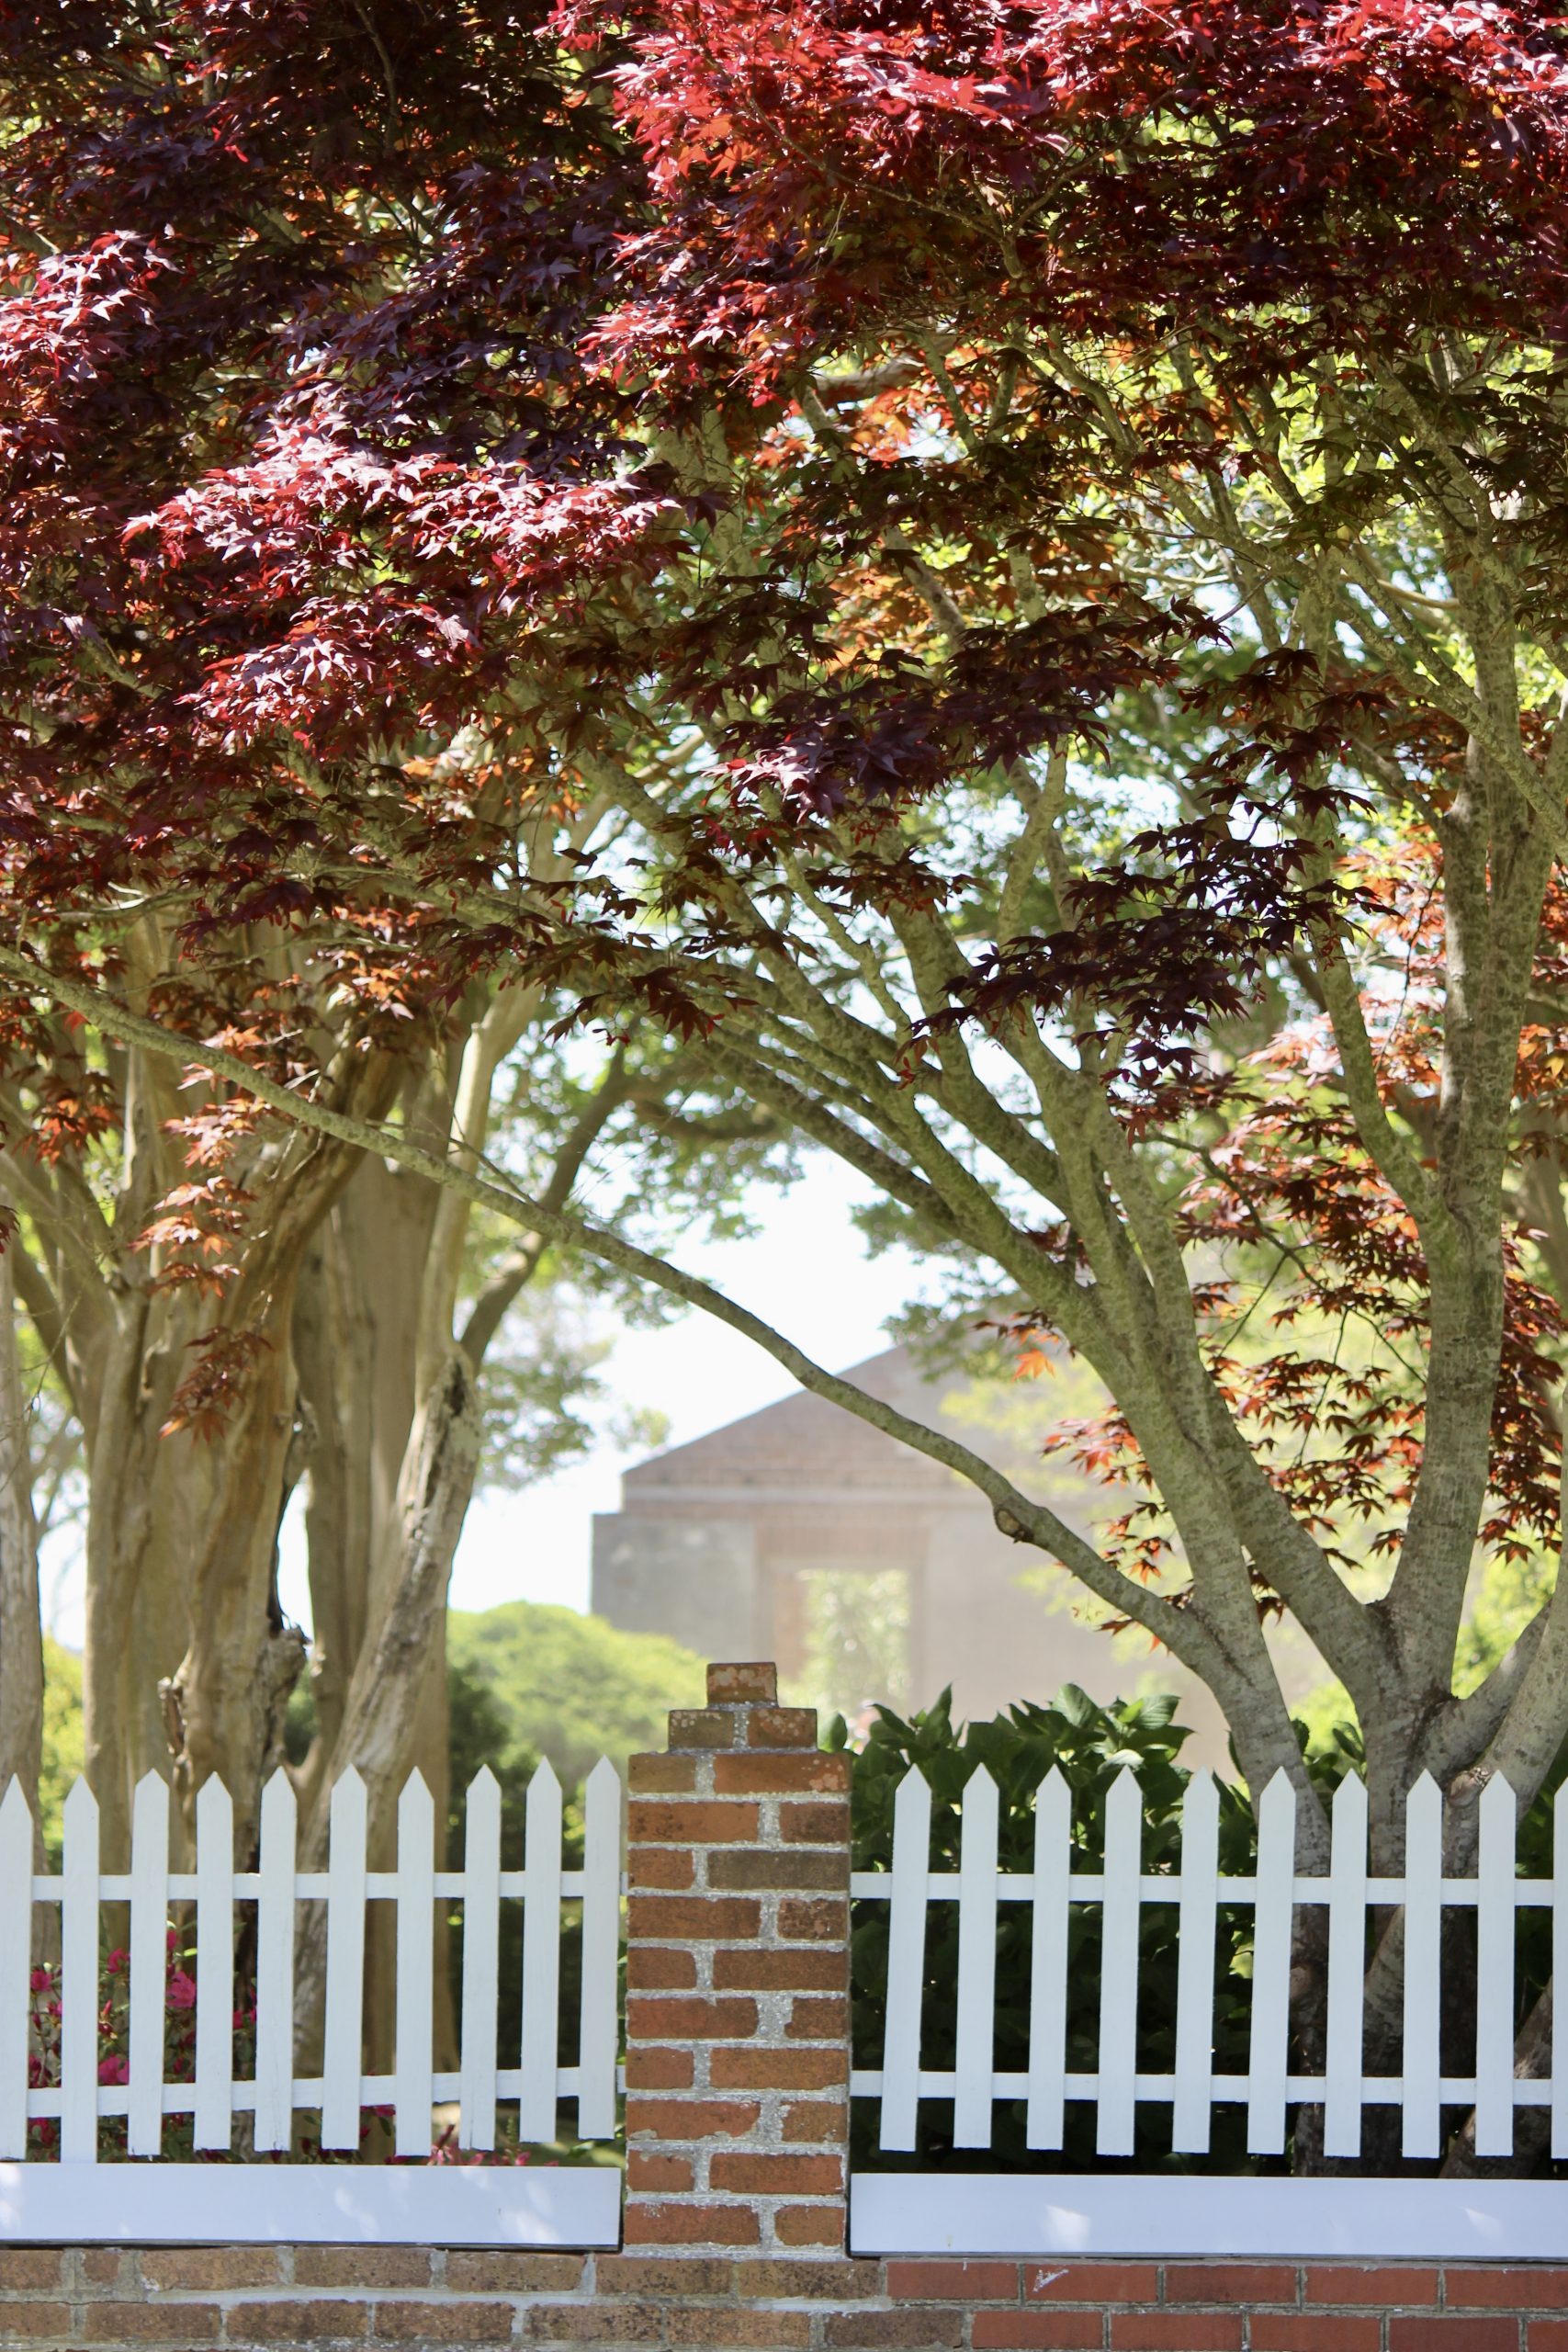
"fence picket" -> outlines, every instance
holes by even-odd
[[[619,1937],[621,1782],[610,1759],[602,1758],[587,1779],[584,1799],[584,1850],[581,1936],[579,2079],[577,2130],[580,2139],[610,2137],[615,2130],[615,2075],[618,2032],[616,1989]]]
[[[1514,2073],[1517,1801],[1510,1784],[1499,1775],[1488,1781],[1480,1798],[1478,1867],[1474,2147],[1477,2156],[1511,2156],[1514,2138]]]
[[[954,2146],[969,2148],[989,2147],[992,2135],[998,1894],[998,1792],[991,1773],[981,1764],[970,1777],[963,1794],[955,2044]]]
[[[1211,2137],[1215,1957],[1218,1915],[1218,1864],[1219,1792],[1212,1774],[1205,1769],[1195,1773],[1185,1792],[1182,1819],[1172,2148],[1176,2153],[1207,2153]]]
[[[1362,2119],[1363,2017],[1366,1929],[1368,1802],[1364,1784],[1353,1774],[1348,1774],[1336,1791],[1332,1807],[1331,1854],[1328,1884],[1328,1972],[1324,2114],[1324,2149],[1328,2156],[1357,2156],[1360,2154]]]
[[[1292,1937],[1296,1792],[1281,1769],[1268,1783],[1259,1801],[1248,2078],[1247,2152],[1254,2154],[1281,2154],[1285,2145],[1291,1951]]]
[[[327,1939],[321,2146],[335,2150],[357,2148],[360,2139],[364,1968],[367,1893],[367,1792],[358,1772],[350,1766],[336,1781],[330,1804],[327,1911]]]
[[[926,1942],[930,1856],[931,1789],[922,1775],[912,1768],[900,1782],[894,1799],[894,1833],[889,1901],[888,1957],[879,2144],[889,2150],[914,2150],[917,2139],[922,1996]]]
[[[169,1790],[164,1781],[150,1770],[138,1784],[133,1794],[130,1946],[130,2004],[127,2045],[129,2081],[127,2145],[131,2156],[155,2156],[160,2153],[165,2042],[169,1831]]]
[[[557,2132],[557,2075],[558,2066],[562,1800],[559,1781],[547,1758],[537,1767],[529,1785],[525,1809],[525,1886],[524,1924],[522,2046],[518,2129],[520,2143],[553,2142]]]
[[[400,2157],[429,2154],[432,2143],[434,1891],[434,1816],[433,1797],[417,1769],[404,1784],[398,1808],[395,2007],[395,2154]]]
[[[1552,1891],[1552,1965],[1554,1984],[1568,1986],[1568,1804],[1560,1792],[1553,1798]],[[1555,2160],[1568,2155],[1568,1997],[1553,2000],[1551,2031],[1551,2154]]]
[[[97,2139],[97,2062],[99,1809],[85,1781],[79,1778],[69,1792],[62,1809],[61,2025],[61,2159],[64,2162],[90,2162],[96,2158]]]
[[[466,2150],[491,2151],[495,2146],[501,1838],[502,1820],[500,1786],[488,1766],[474,1776],[466,1799],[464,1843],[463,1925],[459,2100],[459,2144]]]
[[[34,1825],[20,1780],[13,1776],[0,1799],[0,2160],[22,2160],[27,2150]]]
[[[1430,1773],[1423,1772],[1407,1794],[1405,1816],[1402,2133],[1402,2153],[1408,2158],[1434,2157],[1440,2153],[1440,1960],[1442,1920],[1443,1794]]]
[[[291,2144],[293,2127],[293,2030],[297,1799],[287,1772],[279,1766],[262,1792],[256,1932],[256,1996],[254,2139],[257,2153],[286,2152]]]
[[[197,1797],[197,1915],[194,2146],[200,2150],[227,2150],[231,2145],[234,1984],[233,1817],[231,1798],[215,1775],[205,1781]]]
[[[1064,2139],[1069,1872],[1071,1854],[1071,1792],[1058,1769],[1054,1765],[1036,1792],[1034,1848],[1026,2143],[1030,2149],[1059,2149]]]
[[[1143,1794],[1132,1769],[1124,1767],[1111,1785],[1106,1805],[1099,2045],[1099,2087],[1096,2147],[1100,2155],[1130,2155],[1134,2148],[1141,1859],[1143,1819]]]

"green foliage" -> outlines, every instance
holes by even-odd
[[[455,1740],[459,1710],[467,1710],[472,1751],[504,1781],[530,1757],[547,1757],[568,1787],[580,1783],[602,1754],[618,1762],[635,1751],[663,1746],[669,1709],[702,1704],[705,1688],[704,1661],[667,1636],[630,1633],[559,1606],[516,1601],[479,1613],[453,1612],[448,1619],[448,1655],[453,1683]],[[454,1754],[454,1789],[458,1794],[466,1780]],[[479,1755],[477,1745],[480,1724],[489,1744]]]
[[[1073,1869],[1092,1871],[1102,1860],[1106,1796],[1124,1767],[1138,1772],[1145,1797],[1144,1871],[1158,1873],[1179,1868],[1179,1810],[1190,1774],[1178,1758],[1188,1732],[1172,1721],[1176,1700],[1168,1693],[1100,1706],[1069,1684],[1048,1707],[1020,1703],[990,1723],[954,1726],[949,1693],[906,1722],[884,1709],[852,1764],[852,1868],[885,1869],[891,1865],[894,1793],[910,1765],[921,1770],[932,1789],[931,1869],[956,1870],[961,1849],[960,1798],[972,1773],[983,1762],[999,1787],[999,1868],[1032,1869],[1035,1792],[1054,1766],[1073,1792]],[[853,2164],[910,2170],[931,2164],[987,2171],[1039,2169],[1043,2158],[1025,2150],[1023,2101],[998,2102],[990,2150],[953,2151],[950,2104],[922,2100],[918,2148],[907,2155],[886,2155],[874,2146],[874,2110],[863,2106],[854,2118]],[[1142,1905],[1137,2035],[1140,2070],[1168,2072],[1173,2065],[1178,1951],[1176,1903]],[[1214,2062],[1219,2071],[1246,2070],[1252,1926],[1249,1905],[1221,1910],[1217,1940]],[[996,2052],[998,2070],[1027,2067],[1032,1921],[1026,1903],[998,1906]],[[855,2064],[878,2064],[885,2033],[889,1905],[863,1900],[852,1906]],[[1092,2073],[1099,2064],[1100,1908],[1077,1905],[1069,1913],[1067,2070]],[[958,1905],[930,1906],[925,1973],[923,2064],[938,2071],[953,2065],[957,1973]],[[1171,2157],[1168,2108],[1139,2108],[1137,2150],[1124,2168],[1250,2170],[1241,2108],[1215,2109],[1213,2153],[1205,2159]],[[1245,1791],[1221,1783],[1220,1870],[1247,1872],[1255,1856],[1255,1822]],[[1092,2109],[1069,2101],[1065,2148],[1048,2161],[1056,2169],[1118,2169],[1094,2154]],[[841,1718],[828,1734],[830,1747],[847,1744]]]
[[[43,1638],[44,1676],[42,1744],[39,1795],[39,1825],[51,1868],[59,1867],[62,1833],[62,1810],[65,1798],[85,1763],[81,1658],[46,1634]]]

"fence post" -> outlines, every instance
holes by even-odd
[[[712,1665],[705,1708],[671,1713],[668,1752],[631,1758],[629,1776],[626,2245],[697,2256],[747,2249],[797,2257],[840,2257],[844,2247],[849,2088],[848,1758],[818,1751],[815,1712],[779,1706],[773,1664]]]

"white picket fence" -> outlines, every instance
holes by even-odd
[[[1443,2107],[1473,2108],[1478,2155],[1511,2154],[1517,2108],[1549,2106],[1552,2156],[1568,2155],[1568,2000],[1555,2004],[1551,2074],[1538,2080],[1515,2077],[1514,1973],[1517,1910],[1528,1905],[1549,1908],[1559,1982],[1568,1982],[1568,1803],[1556,1807],[1551,1878],[1516,1876],[1516,1796],[1502,1779],[1491,1781],[1480,1800],[1478,1872],[1469,1879],[1444,1876],[1441,1792],[1427,1775],[1409,1793],[1404,1875],[1369,1876],[1367,1791],[1351,1776],[1333,1800],[1331,1868],[1324,1877],[1295,1872],[1296,1792],[1280,1773],[1262,1795],[1256,1873],[1222,1877],[1218,1869],[1219,1793],[1209,1773],[1196,1773],[1185,1792],[1179,1871],[1150,1873],[1142,1869],[1143,1799],[1135,1775],[1124,1770],[1108,1792],[1103,1870],[1071,1869],[1071,1793],[1054,1770],[1036,1795],[1032,1871],[998,1871],[998,1791],[983,1767],[964,1787],[959,1871],[930,1871],[931,1788],[912,1770],[897,1790],[892,1868],[852,1875],[852,1895],[891,1905],[883,2065],[852,2073],[852,2092],[880,2099],[880,2145],[891,2151],[914,2149],[921,2099],[953,2100],[954,2144],[969,2150],[990,2146],[996,2101],[1026,2101],[1026,2145],[1042,2153],[1063,2146],[1066,2102],[1093,2102],[1098,2153],[1111,2158],[1133,2154],[1137,2102],[1168,2103],[1175,2153],[1207,2153],[1215,2103],[1245,2103],[1248,2153],[1267,2156],[1283,2152],[1290,2103],[1322,2103],[1326,2154],[1358,2157],[1368,2105],[1399,2106],[1406,2157],[1438,2155]],[[1405,1917],[1402,2075],[1369,2076],[1363,2070],[1363,1989],[1369,1911],[1403,1905]],[[1140,2073],[1136,2041],[1140,1911],[1146,1903],[1179,1907],[1174,2072]],[[1288,2071],[1289,1992],[1294,1905],[1327,1905],[1326,2064],[1321,2075]],[[1244,2075],[1213,2071],[1214,1975],[1218,1912],[1225,1905],[1256,1906],[1248,2065]],[[1439,2064],[1440,1951],[1444,1906],[1473,1907],[1477,1925],[1474,2075],[1444,2076]],[[1001,2072],[993,2064],[998,1905],[1016,1902],[1032,1907],[1028,2070]],[[950,2071],[920,2065],[928,1905],[959,1904],[955,2063]],[[1069,1907],[1095,1904],[1103,1909],[1096,2072],[1067,2072],[1066,2064]]]
[[[391,2106],[399,2157],[430,2154],[434,2105],[457,2101],[459,2145],[478,2152],[495,2148],[498,2104],[515,2100],[518,2138],[527,2143],[556,2139],[559,2100],[575,2099],[578,2137],[607,2140],[615,2131],[618,2034],[617,1969],[621,1883],[621,1787],[615,1767],[603,1759],[586,1781],[583,1868],[562,1867],[562,1791],[548,1763],[540,1764],[526,1792],[525,1869],[501,1869],[501,1787],[486,1769],[468,1791],[462,1869],[435,1870],[434,1801],[416,1772],[399,1801],[395,1871],[367,1869],[366,1787],[347,1770],[332,1792],[327,1870],[298,1871],[296,1794],[281,1770],[263,1792],[257,1871],[235,1870],[231,1799],[214,1779],[197,1796],[195,1871],[170,1871],[170,1793],[152,1773],[135,1791],[130,1872],[100,1871],[98,1805],[82,1780],[65,1800],[61,1874],[34,1874],[34,1826],[17,1783],[0,1801],[0,2160],[25,2158],[29,2120],[57,2118],[62,2165],[96,2163],[102,2119],[125,2117],[130,2155],[158,2156],[165,2117],[190,2115],[197,2151],[230,2150],[235,2116],[249,2113],[257,2154],[288,2150],[298,2112],[318,2113],[323,2150],[357,2149],[364,2109]],[[396,1909],[395,2071],[366,2075],[361,2058],[367,1906],[389,1902]],[[28,2086],[34,1905],[60,1905],[60,2083]],[[295,2075],[295,1959],[299,1904],[324,1902],[327,1918],[322,2073]],[[165,2080],[166,1930],[174,1905],[194,1905],[196,1937],[194,2081]],[[102,1905],[129,1905],[128,2081],[99,2082]],[[460,2068],[434,2068],[435,1905],[461,1901]],[[499,2066],[499,1940],[502,1904],[523,1903],[523,1984],[519,2066]],[[580,2056],[576,2066],[558,2065],[562,1904],[581,1902]],[[254,2074],[235,2075],[236,1905],[255,1905]]]

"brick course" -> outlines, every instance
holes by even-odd
[[[0,2345],[73,2352],[82,2346],[196,2347],[196,2352],[289,2347],[572,2345],[746,2352],[1568,2352],[1568,2278],[1562,2265],[1429,2267],[1056,2261],[852,2260],[829,2250],[791,2257],[660,2250],[588,2256],[510,2250],[246,2246],[130,2251],[0,2248]],[[677,2218],[683,2199],[663,2202]]]

